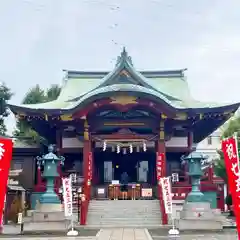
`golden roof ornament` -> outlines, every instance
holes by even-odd
[[[118,104],[122,105],[135,104],[137,103],[137,97],[131,96],[122,95],[122,96],[111,97],[112,102],[110,103],[113,104]]]

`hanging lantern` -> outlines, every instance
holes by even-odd
[[[123,148],[123,154],[125,155],[127,152],[126,148]]]
[[[103,147],[103,151],[106,151],[107,145],[107,144],[104,140]]]
[[[115,147],[113,145],[112,147],[112,152],[116,151],[115,150]]]
[[[147,148],[145,141],[143,144],[143,151],[146,152]]]
[[[119,155],[120,151],[120,147],[121,146],[117,145],[117,152]]]
[[[129,149],[130,153],[133,153],[133,148],[132,144],[130,144]]]

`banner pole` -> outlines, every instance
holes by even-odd
[[[172,229],[175,230],[175,218],[173,217],[173,213],[171,214],[172,222]]]
[[[172,227],[168,232],[168,233],[171,237],[178,236],[179,234],[179,230],[175,228],[175,219],[173,215],[173,211],[172,194],[172,186],[171,182],[170,177],[162,177],[164,178],[160,178],[160,181],[162,189],[164,204],[165,212],[169,215],[167,216],[171,216],[172,222]]]
[[[72,182],[72,178],[71,174],[68,178],[64,178],[62,179],[63,185],[63,195],[64,205],[65,217],[70,218],[70,227],[71,229],[67,232],[67,236],[76,236],[78,235],[78,231],[74,230],[74,221],[73,216],[74,218],[73,211],[73,195]],[[68,227],[69,229],[69,226]]]

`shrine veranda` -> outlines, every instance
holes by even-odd
[[[61,177],[74,173],[76,177],[76,188],[82,187],[87,199],[122,199],[121,191],[113,187],[113,183],[118,183],[123,172],[127,172],[129,177],[129,187],[128,198],[140,199],[145,198],[161,199],[161,193],[157,188],[156,165],[157,153],[165,153],[163,176],[172,176],[173,181],[172,185],[173,199],[181,201],[185,199],[191,187],[187,173],[188,165],[181,162],[181,157],[193,151],[196,145],[229,119],[238,108],[239,104],[224,104],[204,103],[196,100],[191,96],[185,74],[185,70],[155,71],[138,71],[133,64],[131,59],[124,48],[112,71],[101,72],[93,71],[77,71],[65,70],[65,79],[60,95],[56,100],[40,104],[18,105],[8,105],[17,118],[27,120],[32,127],[36,131],[50,143],[56,145],[57,153],[66,157],[64,166],[58,168],[60,176],[56,179],[55,189],[58,194],[61,187]],[[37,168],[35,158],[41,151],[43,154],[44,147],[23,145],[19,146],[16,142],[12,164],[14,169],[20,161],[23,171],[22,180],[26,188],[37,195],[45,191],[45,183],[41,175],[41,169]],[[208,167],[201,182],[201,188],[207,198],[211,199],[212,207],[224,209],[223,182],[219,179],[213,177],[213,169]],[[89,173],[89,156],[92,160],[91,171]]]

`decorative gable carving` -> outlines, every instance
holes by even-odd
[[[106,85],[121,84],[132,84],[142,86],[144,85],[139,80],[132,76],[132,74],[125,69],[124,69],[118,73],[115,77],[106,83]]]
[[[118,132],[118,134],[125,135],[129,134],[133,134],[133,133],[130,129],[126,128],[122,128],[124,129],[120,129]]]

